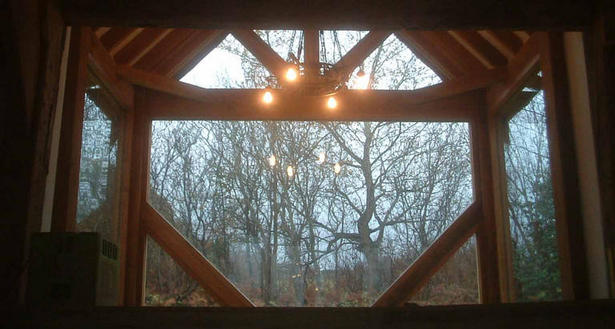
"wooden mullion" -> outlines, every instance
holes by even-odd
[[[126,225],[126,256],[124,276],[124,306],[140,306],[144,298],[146,243],[146,236],[142,226],[142,208],[146,202],[147,192],[149,188],[149,160],[151,137],[151,119],[147,116],[145,107],[146,101],[141,93],[137,91],[135,95],[135,115],[132,131],[131,158],[130,167],[129,203],[128,219]]]
[[[472,155],[473,173],[473,186],[475,200],[480,200],[482,207],[481,211],[483,219],[476,232],[476,240],[480,302],[488,304],[501,302],[500,275],[500,263],[502,255],[501,248],[498,244],[498,239],[496,203],[495,182],[500,176],[494,176],[492,159],[495,155],[491,147],[493,143],[488,126],[488,112],[485,102],[480,107],[476,117],[471,124]]]
[[[563,32],[550,32],[540,34],[540,60],[543,77],[543,82],[547,119],[547,130],[549,139],[550,159],[559,254],[560,272],[563,298],[571,300],[589,299],[589,281],[587,269],[583,231],[583,218],[578,178],[578,173],[572,117],[567,70],[564,55]]]
[[[483,220],[481,212],[481,207],[480,202],[475,202],[466,209],[401,275],[384,293],[379,296],[372,306],[377,307],[401,306],[423,287],[429,280],[457,251],[475,232],[477,228]]]
[[[62,115],[62,126],[59,145],[56,177],[57,177],[55,188],[51,230],[57,232],[75,231],[78,196],[80,161],[82,138],[83,116],[86,89],[88,76],[87,67],[88,54],[91,43],[91,32],[89,28],[74,26],[71,31],[71,38],[65,89],[64,104]]]

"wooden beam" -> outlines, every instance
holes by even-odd
[[[245,120],[272,119],[286,119],[309,120],[457,120],[467,121],[476,108],[475,93],[503,78],[502,70],[486,71],[473,77],[468,77],[416,90],[408,91],[348,90],[336,96],[339,106],[336,110],[322,111],[327,98],[321,97],[298,96],[294,94],[281,92],[275,94],[276,99],[270,107],[261,103],[262,90],[204,89],[161,76],[122,66],[119,73],[123,78],[136,85],[181,97],[186,99],[175,99],[161,95],[151,95],[154,108],[149,109],[155,118],[190,117]],[[165,110],[164,106],[172,107]]]
[[[540,42],[539,37],[535,34],[527,41],[517,55],[512,59],[507,67],[508,75],[507,79],[501,83],[494,86],[489,91],[487,95],[487,104],[489,111],[492,115],[503,110],[502,108],[509,99],[522,89],[524,85],[532,75],[536,75],[539,69],[539,47]],[[501,115],[506,116],[503,112]]]
[[[418,329],[449,328],[465,329],[498,328],[557,328],[561,329],[584,328],[606,329],[615,327],[615,301],[611,299],[582,302],[554,302],[512,303],[496,305],[460,305],[382,308],[342,307],[267,307],[245,308],[193,307],[150,307],[136,308],[102,307],[91,310],[79,310],[59,312],[51,312],[39,309],[32,309],[22,313],[17,313],[13,320],[9,317],[8,326],[15,328],[46,328],[50,329],[81,328],[113,329],[120,328],[147,329],[192,329],[201,328],[240,329],[253,328],[255,324],[264,329],[284,328],[292,324],[293,329],[321,329],[325,323],[330,329],[354,329],[359,328],[382,329],[407,328]]]
[[[318,73],[319,68],[320,56],[319,51],[320,47],[319,32],[320,31],[311,29],[309,30],[304,30],[304,40],[305,58],[304,60],[307,71],[314,72]]]
[[[234,30],[230,33],[247,49],[268,69],[270,73],[278,77],[281,81],[288,66],[288,65],[284,59],[280,56],[252,30]]]
[[[85,96],[85,89],[87,85],[87,68],[88,54],[90,49],[92,33],[89,28],[79,27],[73,27],[71,31],[71,40],[63,109],[62,116],[62,127],[60,135],[56,177],[61,178],[56,180],[54,198],[53,216],[51,230],[57,232],[74,231],[75,225],[78,197],[80,161],[82,137],[83,115]]]
[[[170,77],[182,77],[177,73],[188,71],[202,59],[206,56],[224,40],[228,34],[228,31],[216,30],[208,30],[204,31],[199,31],[175,52],[172,57],[165,61],[163,66],[162,64],[157,72]]]
[[[507,59],[500,53],[488,42],[474,31],[448,31],[449,34],[459,42],[462,46],[482,63],[485,67],[490,69],[496,67],[507,65]]]
[[[89,67],[103,84],[106,89],[110,92],[121,107],[126,110],[134,110],[134,90],[132,85],[123,80],[118,77],[115,63],[107,51],[99,40],[92,34],[92,43],[91,50],[89,54]]]
[[[423,287],[434,274],[446,263],[476,230],[478,226],[483,220],[481,213],[481,204],[475,202],[464,211],[409,267],[374,303],[373,307],[401,306]]]
[[[340,76],[345,77],[352,73],[356,67],[357,67],[377,48],[391,35],[392,31],[372,31],[367,34],[335,64],[333,68]]]
[[[595,7],[594,1],[584,2],[569,0],[556,1],[552,0],[523,1],[508,5],[496,4],[489,0],[446,1],[418,0],[401,1],[397,0],[383,0],[375,2],[366,0],[346,1],[315,1],[290,3],[284,0],[273,0],[265,2],[248,2],[240,0],[227,0],[222,2],[215,0],[192,1],[188,0],[159,0],[155,2],[103,2],[96,0],[60,0],[61,5],[69,24],[81,23],[96,26],[148,26],[217,29],[341,29],[362,30],[385,29],[435,29],[439,30],[496,28],[503,29],[577,29],[590,25]]]
[[[405,30],[403,31],[396,32],[396,36],[422,61],[444,80],[449,79],[463,75],[464,71],[458,66],[457,62],[443,55],[444,50],[431,43],[423,32]]]
[[[146,28],[127,45],[120,51],[116,53],[113,57],[116,63],[123,65],[132,65],[137,61],[166,36],[173,29],[150,28]]]
[[[589,298],[589,287],[583,230],[583,217],[578,178],[576,149],[573,131],[572,112],[570,101],[568,77],[564,55],[563,33],[537,33],[540,38],[540,62],[543,75],[543,83],[546,107],[552,181],[559,254],[560,272],[563,298],[568,299],[579,300]]]
[[[488,110],[484,102],[477,112],[477,116],[471,123],[471,134],[473,181],[474,200],[481,200],[481,215],[484,220],[479,226],[476,233],[476,246],[478,269],[479,296],[481,303],[489,304],[501,302],[500,275],[500,265],[502,253],[498,244],[498,217],[499,195],[496,195],[496,180],[504,177],[493,175],[494,171],[492,167],[494,154],[492,150],[488,122]]]
[[[146,231],[184,270],[188,274],[195,280],[220,303],[225,306],[238,307],[254,307],[254,304],[246,297],[210,262],[195,248],[169,223],[154,209],[147,203],[143,209],[143,219]]]
[[[129,193],[129,200],[128,221],[125,225],[125,237],[126,245],[124,269],[122,273],[124,289],[124,306],[141,306],[144,299],[146,244],[146,235],[142,223],[142,213],[149,187],[149,158],[151,138],[151,122],[143,109],[146,103],[141,94],[135,93],[135,107],[130,150],[132,154],[129,165],[130,177],[129,185],[124,187]]]
[[[138,248],[139,243],[137,240],[136,245],[129,245],[129,241],[135,243],[134,239],[129,239],[129,225],[132,221],[130,216],[132,211],[130,183],[132,179],[133,145],[135,114],[134,108],[130,109],[126,109],[121,121],[120,160],[118,168],[120,180],[119,203],[120,207],[119,218],[120,275],[120,306],[125,305],[126,297],[126,291],[128,259],[128,254],[127,250],[133,248]],[[130,231],[135,232],[134,224]],[[131,293],[134,293],[134,289]]]

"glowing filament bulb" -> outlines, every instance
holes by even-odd
[[[287,174],[289,177],[293,177],[295,173],[294,169],[293,167],[289,165],[287,168]]]
[[[368,75],[362,70],[360,70],[357,74],[356,84],[356,88],[359,89],[367,89],[370,79],[369,75]]]
[[[297,70],[293,68],[289,68],[286,73],[286,79],[289,81],[294,81],[297,79],[298,75],[298,74]]]
[[[327,103],[327,107],[330,109],[335,109],[337,106],[337,102],[335,98],[331,96],[328,100]]]
[[[334,169],[335,174],[339,174],[341,171],[341,166],[339,162],[337,162],[336,164],[335,162]]]
[[[272,94],[270,91],[265,91],[265,92],[262,99],[265,104],[269,104],[272,103],[273,99],[273,95]]]
[[[326,156],[324,152],[321,152],[318,157],[318,161],[316,161],[320,164],[323,164],[325,162]]]
[[[268,162],[271,167],[274,167],[276,164],[276,159],[275,155],[271,155],[268,159]]]

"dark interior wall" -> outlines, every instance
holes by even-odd
[[[3,78],[0,83],[0,102],[2,109],[0,116],[0,205],[3,214],[0,223],[0,295],[2,306],[13,306],[19,304],[23,290],[23,277],[27,264],[24,256],[27,249],[27,237],[29,232],[40,230],[45,180],[47,174],[50,134],[58,91],[58,82],[65,27],[59,11],[54,6],[52,1],[22,0],[12,0],[0,2],[0,23],[3,32],[1,38],[0,66]]]

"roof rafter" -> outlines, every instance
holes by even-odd
[[[171,29],[148,28],[146,29],[136,37],[120,51],[115,54],[114,59],[117,63],[121,65],[123,64],[132,65],[140,59],[157,44],[167,35],[173,30]]]
[[[281,57],[263,40],[252,30],[232,30],[232,35],[247,49],[274,75],[281,79],[286,71],[287,65],[286,61]]]
[[[340,76],[346,76],[352,72],[357,67],[378,47],[391,35],[392,31],[382,31],[371,31],[366,35],[351,49],[334,65],[334,69],[337,70]]]
[[[177,47],[194,33],[194,30],[184,29],[174,29],[160,41],[136,62],[132,66],[136,68],[154,72],[158,66],[162,62],[167,58],[169,51]]]
[[[477,32],[492,45],[509,60],[510,60],[514,57],[516,52],[519,48],[515,49],[515,44],[510,44],[510,39],[507,40],[509,41],[503,40],[502,34],[498,35],[495,31],[487,30],[482,30]]]
[[[452,61],[447,57],[442,54],[443,49],[440,49],[429,40],[423,33],[416,31],[403,30],[396,32],[396,36],[422,61],[444,80],[463,75],[463,71]]]
[[[500,53],[488,42],[474,31],[447,31],[454,38],[483,64],[488,68],[494,68],[494,67],[506,65],[508,59]]]

